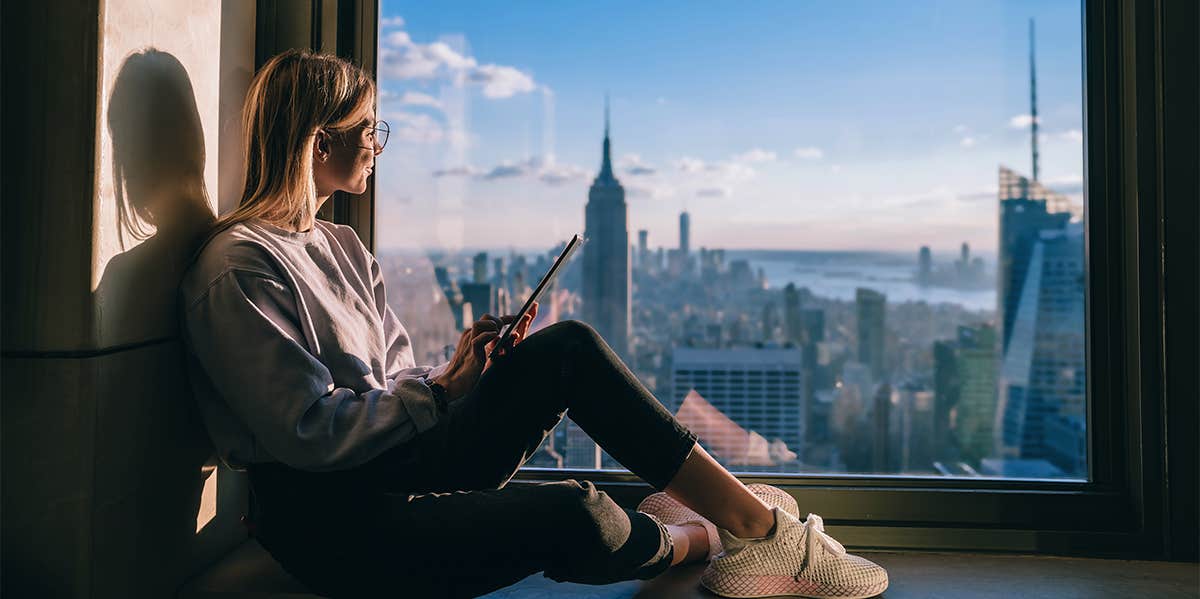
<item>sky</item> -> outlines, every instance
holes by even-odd
[[[393,129],[386,150],[376,161],[379,248],[547,248],[583,230],[588,186],[600,167],[606,94],[610,105],[613,158],[627,197],[630,239],[647,228],[651,247],[678,245],[678,212],[691,212],[692,247],[916,251],[922,245],[949,252],[965,241],[982,251],[994,251],[997,236],[996,173],[1001,164],[1027,175],[1030,170],[1029,19],[1036,19],[1040,180],[1052,188],[1081,199],[1082,147],[1081,7],[1079,1],[1008,1],[574,2],[437,3],[382,0],[380,25],[379,114]]]

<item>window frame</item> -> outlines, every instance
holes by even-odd
[[[1082,0],[1085,194],[1085,261],[1087,270],[1088,482],[1045,481],[848,474],[831,476],[750,474],[738,475],[745,483],[760,482],[782,487],[795,497],[804,511],[822,514],[832,533],[851,548],[999,551],[1153,559],[1166,556],[1168,512],[1164,502],[1164,379],[1161,239],[1162,193],[1154,177],[1136,177],[1138,172],[1156,172],[1161,158],[1155,144],[1162,127],[1154,112],[1160,108],[1162,0]],[[339,54],[352,58],[374,72],[379,7],[377,0],[313,0],[311,47],[328,47],[331,34]],[[622,505],[631,508],[654,489],[630,472],[522,467],[510,484],[528,484],[586,477]],[[354,226],[369,249],[375,250],[373,179],[371,189],[360,198],[336,197],[322,217]],[[1173,441],[1186,451],[1195,449],[1194,439]],[[273,10],[277,0],[259,0],[260,16],[265,5]]]

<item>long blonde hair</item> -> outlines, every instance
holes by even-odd
[[[312,161],[311,137],[320,129],[336,132],[357,125],[354,118],[364,106],[375,102],[375,84],[369,74],[355,64],[336,56],[293,49],[274,56],[258,70],[248,89],[243,112],[243,139],[246,162],[245,186],[238,208],[214,222],[208,238],[237,223],[256,217],[278,225],[297,229],[315,222],[317,203]]]

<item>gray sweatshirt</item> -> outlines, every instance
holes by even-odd
[[[231,467],[240,469],[250,463],[275,461],[313,472],[355,467],[432,427],[439,417],[432,395],[422,378],[439,374],[445,367],[416,366],[408,334],[388,304],[380,266],[350,227],[318,220],[310,231],[294,232],[254,219],[225,229],[212,239],[185,273],[180,286],[183,341],[187,349],[189,379],[212,440],[221,458]]]

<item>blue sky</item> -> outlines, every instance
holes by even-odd
[[[639,228],[649,229],[651,246],[676,244],[678,211],[692,212],[694,247],[915,250],[922,243],[947,251],[965,240],[981,250],[994,249],[996,233],[996,171],[1000,164],[1029,172],[1028,18],[1037,19],[1039,121],[1042,134],[1041,180],[1077,196],[1082,165],[1080,2],[935,2],[588,2],[424,3],[383,0],[381,21],[380,114],[395,131],[378,169],[380,247],[545,247],[582,229],[587,188],[599,165],[605,93],[611,96],[613,150],[620,180],[627,186],[631,239]]]

